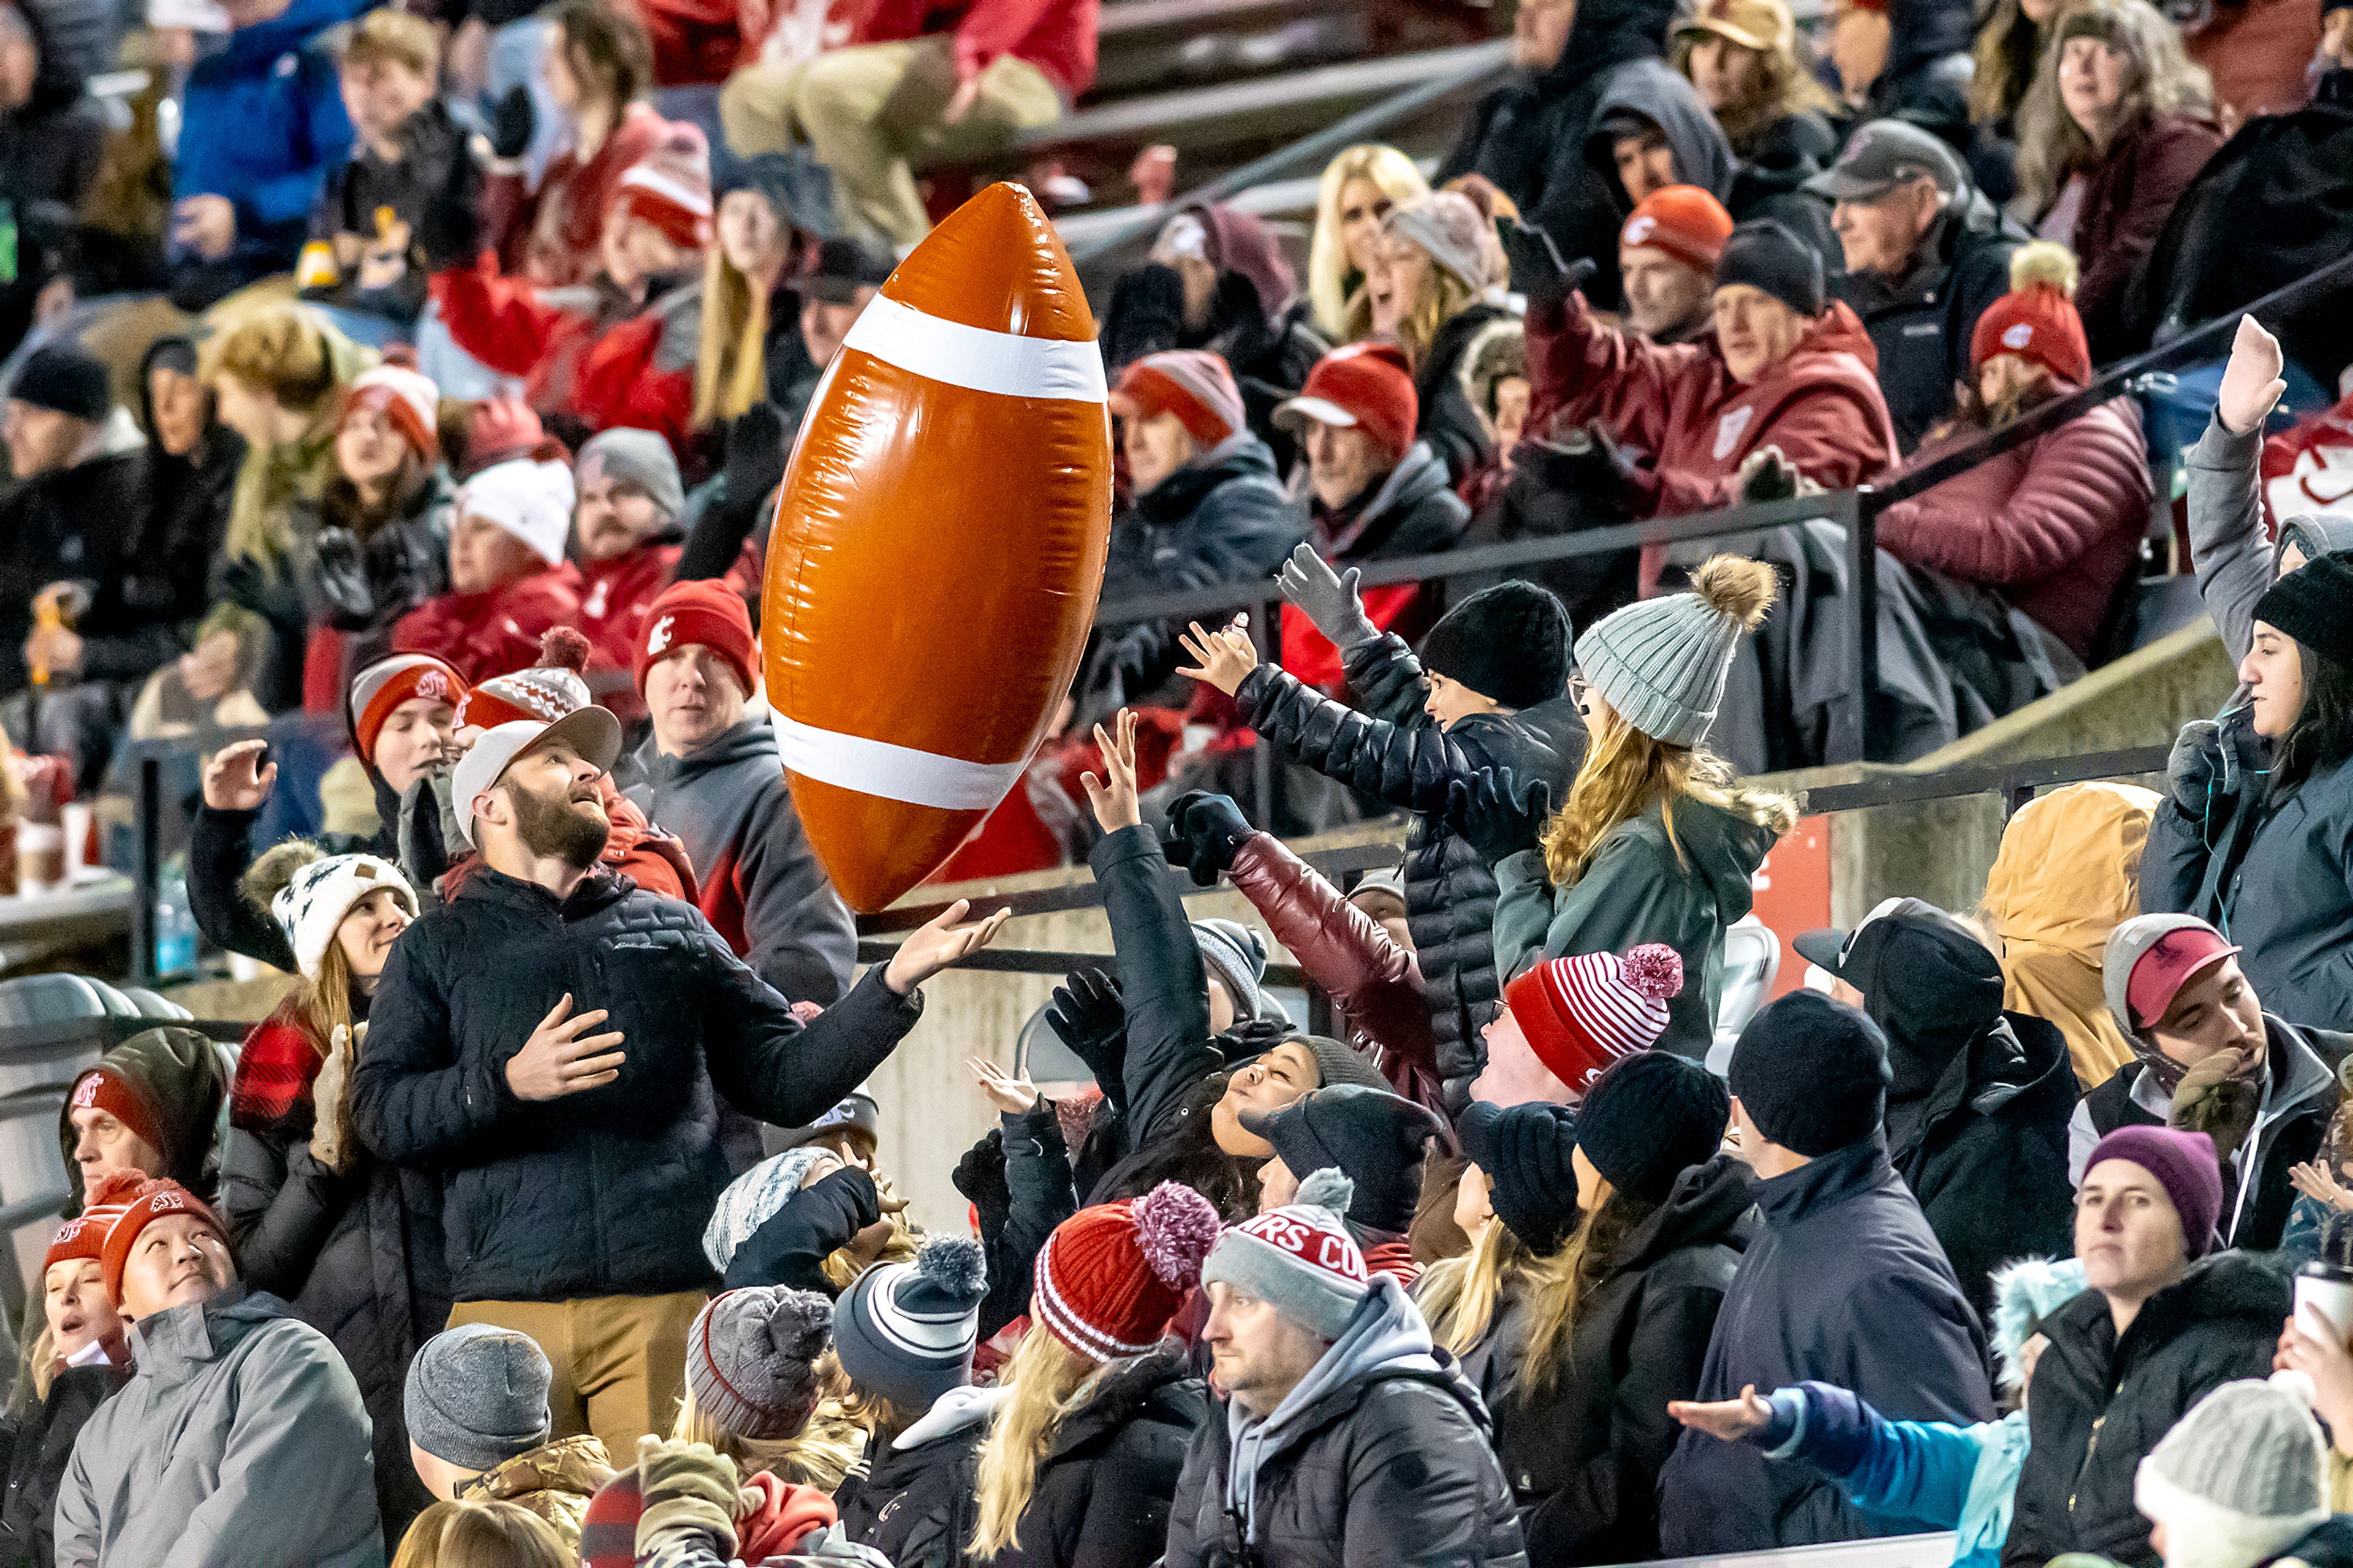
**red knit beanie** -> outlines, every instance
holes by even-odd
[[[1306,419],[1340,427],[1359,427],[1386,451],[1400,457],[1410,447],[1418,426],[1419,398],[1403,352],[1391,343],[1355,343],[1332,351],[1315,364],[1299,395],[1279,405],[1272,419],[1279,428],[1296,431]]]
[[[436,384],[417,370],[414,352],[401,344],[386,350],[382,363],[353,380],[346,390],[342,419],[346,422],[354,412],[366,408],[382,414],[422,458],[430,460],[438,458],[439,447],[438,426],[438,391]]]
[[[1163,1182],[1140,1198],[1084,1208],[1057,1226],[1036,1260],[1033,1308],[1037,1322],[1071,1350],[1100,1363],[1141,1353],[1155,1346],[1192,1286],[1220,1229],[1217,1212],[1202,1194],[1176,1182]]]
[[[755,647],[748,614],[743,597],[718,579],[677,582],[659,595],[645,614],[646,635],[634,654],[634,674],[637,689],[642,696],[651,666],[679,648],[697,644],[709,647],[735,671],[745,695],[753,693]]]
[[[1244,429],[1247,416],[1237,384],[1222,357],[1199,350],[1174,350],[1145,356],[1127,367],[1108,401],[1112,412],[1123,417],[1172,414],[1202,448],[1214,447]]]
[[[465,689],[464,679],[453,667],[432,655],[409,653],[388,656],[365,666],[354,675],[345,703],[356,750],[363,763],[372,765],[377,737],[395,710],[408,700],[422,698],[457,704]]]
[[[43,1264],[43,1277],[55,1264],[70,1259],[102,1259],[106,1239],[114,1222],[121,1217],[135,1193],[148,1179],[137,1171],[110,1173],[87,1194],[81,1215],[63,1222],[48,1246]]]
[[[88,1070],[76,1080],[69,1099],[71,1110],[99,1109],[114,1117],[161,1155],[168,1155],[169,1150],[163,1122],[154,1107],[150,1106],[131,1079],[101,1064]]]
[[[1525,972],[1506,986],[1505,1002],[1535,1055],[1561,1083],[1581,1094],[1610,1064],[1652,1047],[1670,1021],[1666,1000],[1681,992],[1684,976],[1679,954],[1662,943],[1633,947],[1623,958],[1608,952],[1547,961]]]
[[[622,174],[615,189],[614,203],[654,226],[682,248],[699,249],[709,243],[712,213],[708,142],[700,129],[690,123],[673,123],[659,142]]]
[[[109,1230],[101,1254],[104,1285],[110,1300],[121,1307],[122,1277],[136,1237],[150,1222],[172,1214],[190,1214],[211,1230],[227,1245],[229,1234],[212,1210],[180,1184],[166,1179],[143,1182]]]
[[[2012,353],[2040,365],[2059,380],[2078,387],[2090,384],[2093,369],[2083,323],[2074,305],[2059,289],[2041,283],[2000,297],[1980,314],[1972,334],[1971,361],[1973,373],[1997,353]]]
[[[1633,208],[1620,232],[1620,246],[1628,248],[1653,247],[1664,250],[1688,266],[1712,278],[1735,221],[1708,191],[1691,185],[1671,185],[1653,192]]]
[[[479,727],[486,729],[512,721],[552,722],[589,705],[593,698],[584,676],[592,647],[586,635],[570,626],[555,626],[543,634],[539,658],[536,666],[494,676],[468,690],[457,708],[456,722],[459,728]]]

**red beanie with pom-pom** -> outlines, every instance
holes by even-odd
[[[486,729],[514,721],[551,722],[589,705],[593,698],[584,678],[592,646],[585,635],[573,627],[558,626],[543,633],[538,665],[491,678],[470,689],[458,706],[456,721],[459,728],[479,727]]]
[[[1534,1054],[1556,1079],[1580,1095],[1614,1062],[1651,1047],[1666,1029],[1670,1015],[1666,1001],[1682,991],[1684,974],[1679,954],[1662,943],[1634,946],[1623,957],[1612,952],[1588,953],[1543,963],[1523,973],[1506,987],[1505,1002]]]
[[[1056,1227],[1036,1259],[1033,1303],[1037,1322],[1066,1346],[1098,1363],[1142,1353],[1158,1343],[1169,1321],[1200,1276],[1201,1266],[1220,1231],[1217,1211],[1201,1194],[1173,1181],[1161,1183],[1140,1198],[1083,1208]]]

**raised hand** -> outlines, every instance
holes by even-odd
[[[1189,633],[1179,633],[1179,644],[1196,662],[1196,668],[1180,668],[1177,673],[1209,685],[1231,697],[1260,662],[1256,649],[1247,634],[1247,616],[1239,616],[1219,632],[1208,632],[1198,622],[1190,623]]]
[[[1040,1097],[1037,1087],[1025,1077],[1008,1073],[986,1058],[976,1057],[967,1057],[966,1067],[983,1093],[997,1110],[1008,1114],[1023,1115],[1035,1108]]]
[[[1358,590],[1359,572],[1353,566],[1339,574],[1307,542],[1296,546],[1277,573],[1277,584],[1284,598],[1301,610],[1323,635],[1343,652],[1377,640],[1381,633],[1366,614]]]
[[[1667,1407],[1670,1415],[1683,1425],[1727,1442],[1743,1440],[1763,1430],[1770,1421],[1771,1407],[1752,1384],[1745,1385],[1738,1399],[1719,1402],[1670,1401]]]
[[[1009,911],[1001,910],[979,921],[965,921],[970,901],[959,899],[934,919],[914,931],[895,949],[885,969],[884,983],[894,994],[905,995],[926,980],[987,945],[1003,925]]]
[[[2251,315],[2242,315],[2218,392],[2217,415],[2224,427],[2235,435],[2249,435],[2258,430],[2284,393],[2284,354],[2278,341]]]
[[[1101,724],[1094,726],[1093,734],[1103,759],[1104,771],[1101,777],[1092,771],[1082,772],[1081,779],[1100,827],[1106,835],[1141,823],[1135,744],[1137,721],[1133,710],[1122,710],[1113,721],[1114,733],[1108,733]]]
[[[1164,852],[1172,864],[1187,868],[1196,885],[1208,888],[1231,868],[1235,856],[1253,830],[1231,798],[1209,791],[1187,792],[1170,804],[1164,836]]]
[[[518,1099],[528,1101],[547,1101],[615,1082],[626,1057],[618,1047],[625,1037],[621,1031],[588,1035],[585,1032],[609,1018],[608,1010],[597,1009],[573,1015],[573,995],[567,992],[534,1029],[522,1049],[505,1064],[506,1080]]]
[[[257,810],[264,804],[279,773],[276,763],[260,763],[269,742],[260,739],[246,739],[221,748],[205,764],[202,783],[205,805],[213,810]]]

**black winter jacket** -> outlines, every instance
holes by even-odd
[[[1784,1387],[1811,1378],[1850,1390],[1892,1419],[1979,1422],[1992,1418],[1986,1339],[1915,1201],[1889,1164],[1883,1138],[1877,1132],[1756,1186],[1765,1228],[1746,1251],[1718,1315],[1696,1399],[1736,1399],[1743,1386]],[[1690,1431],[1683,1434],[1660,1481],[1662,1544],[1666,1555],[1736,1552],[1866,1538],[1936,1528],[1930,1522],[1861,1514],[1826,1480],[1766,1459],[1761,1449]]]
[[[958,1402],[964,1424],[928,1437],[920,1431],[941,1416],[945,1401],[934,1406],[907,1435],[923,1438],[909,1447],[870,1442],[867,1454],[834,1495],[846,1539],[879,1551],[894,1568],[964,1568],[977,1518],[976,1486],[978,1447],[987,1434],[989,1407],[976,1390],[957,1390],[949,1398]]]
[[[445,1229],[454,1300],[548,1300],[701,1289],[712,1282],[701,1231],[731,1174],[718,1139],[718,1099],[782,1126],[804,1124],[835,1104],[887,1058],[921,1012],[920,996],[892,994],[879,966],[808,1026],[736,958],[693,907],[639,890],[628,878],[596,869],[566,899],[481,865],[396,943],[374,1003],[371,1034],[352,1074],[353,1121],[380,1158],[439,1168],[446,1181]],[[565,993],[577,1009],[607,1008],[627,1056],[616,1082],[542,1105],[518,1100],[504,1068]]]
[[[1977,216],[1947,216],[1925,247],[1911,273],[1899,279],[1835,269],[1833,292],[1859,314],[1877,353],[1876,373],[1903,451],[1910,452],[1935,424],[1952,414],[1955,384],[1971,379],[1970,342],[1977,320],[1987,307],[2010,290],[2009,261],[2019,242],[1998,229],[1989,212]]]
[[[70,270],[76,258],[79,210],[100,169],[108,130],[105,115],[86,93],[84,74],[69,51],[56,47],[43,5],[20,7],[17,14],[29,32],[37,64],[27,101],[0,113],[0,198],[9,203],[16,232],[9,278],[0,284],[0,353],[13,353],[28,329],[37,294],[46,284]],[[111,65],[111,28],[104,48]]]
[[[1497,1446],[1521,1508],[1530,1559],[1541,1564],[1612,1563],[1650,1559],[1659,1554],[1658,1481],[1683,1428],[1667,1415],[1668,1401],[1694,1399],[1719,1308],[1757,1226],[1746,1166],[1722,1156],[1684,1172],[1665,1202],[1628,1236],[1621,1258],[1578,1303],[1577,1320],[1553,1391],[1532,1406],[1513,1396],[1497,1409]]]
[[[0,1498],[0,1568],[50,1568],[54,1559],[54,1515],[57,1498],[78,1436],[91,1415],[128,1380],[128,1373],[103,1365],[66,1368],[53,1377],[47,1398],[37,1405],[28,1404],[21,1416],[0,1429],[0,1470],[5,1473],[5,1498]]]
[[[1400,638],[1388,634],[1345,655],[1348,685],[1366,703],[1361,712],[1324,697],[1277,667],[1261,663],[1235,693],[1242,720],[1288,756],[1393,807],[1416,813],[1407,841],[1405,872],[1408,915],[1432,1020],[1437,1059],[1450,1106],[1459,1110],[1484,1058],[1479,1031],[1493,1016],[1501,996],[1491,926],[1498,889],[1492,870],[1475,849],[1451,830],[1444,818],[1451,783],[1473,780],[1480,769],[1511,768],[1521,787],[1541,779],[1559,804],[1582,761],[1586,741],[1581,717],[1567,695],[1514,714],[1472,716],[1442,730],[1422,708],[1428,686],[1418,658]]]
[[[835,1297],[839,1291],[823,1272],[824,1260],[854,1239],[860,1230],[881,1220],[880,1192],[871,1174],[859,1167],[846,1166],[796,1192],[740,1244],[727,1263],[723,1283],[727,1289],[776,1285]]]
[[[1472,304],[1440,325],[1414,375],[1418,398],[1417,437],[1445,464],[1451,484],[1458,486],[1485,465],[1492,458],[1493,442],[1485,422],[1472,404],[1462,376],[1463,363],[1480,333],[1493,322],[1507,318],[1508,312],[1495,305]]]
[[[1229,1482],[1233,1448],[1229,1410],[1214,1407],[1193,1436],[1170,1514],[1164,1568],[1216,1568],[1244,1562],[1269,1568],[1525,1568],[1527,1562],[1510,1490],[1490,1443],[1490,1421],[1478,1395],[1458,1372],[1422,1355],[1419,1364],[1390,1363],[1345,1379],[1286,1421],[1258,1460],[1250,1513],[1256,1519],[1254,1549],[1246,1552]],[[1400,1316],[1413,1313],[1393,1278],[1377,1274],[1373,1299],[1388,1298]],[[1345,1352],[1345,1336],[1326,1355]],[[1350,1334],[1366,1321],[1362,1308]]]
[[[294,1316],[328,1336],[353,1375],[375,1428],[375,1452],[393,1457],[408,1451],[403,1405],[406,1370],[417,1348],[446,1326],[450,1305],[441,1226],[439,1182],[428,1169],[395,1169],[353,1148],[349,1175],[321,1163],[309,1147],[316,1111],[307,1100],[280,1124],[265,1129],[231,1125],[223,1163],[221,1208],[235,1244],[242,1281],[285,1299]],[[387,1461],[375,1468],[379,1509],[392,1540],[432,1500],[410,1468]]]
[[[179,651],[176,631],[179,606],[167,596],[162,603],[135,602],[128,596],[153,580],[133,565],[134,532],[145,510],[145,463],[134,451],[98,457],[24,480],[0,500],[0,694],[15,694],[29,683],[22,648],[32,629],[32,599],[40,588],[58,580],[79,581],[91,590],[91,605],[74,627],[84,640],[81,679],[127,682],[142,679]]]
[[[2012,1524],[2001,1557],[2006,1568],[2038,1567],[2063,1552],[2086,1552],[2134,1568],[2158,1568],[2147,1521],[2134,1505],[2137,1466],[2193,1404],[2225,1381],[2267,1376],[2291,1300],[2289,1270],[2274,1258],[2232,1251],[2197,1262],[2180,1281],[2151,1296],[2119,1339],[2106,1298],[2089,1289],[2042,1321],[2048,1344],[2036,1366],[2029,1413],[2031,1448],[2017,1484]]]
[[[406,499],[397,514],[382,521],[365,540],[322,503],[297,502],[293,532],[300,544],[296,569],[309,617],[352,636],[355,642],[345,657],[346,668],[355,669],[391,651],[391,627],[414,607],[448,590],[448,558],[456,493],[447,476],[436,470]]]
[[[430,203],[448,187],[457,162],[467,155],[467,136],[438,98],[416,112],[397,130],[403,155],[388,163],[356,138],[349,158],[332,169],[310,220],[310,240],[332,242],[337,234],[355,235],[371,243],[378,239],[381,212],[417,231]],[[427,270],[420,247],[413,240],[403,270],[391,282],[371,289],[361,288],[359,266],[340,271],[335,283],[304,289],[304,298],[373,315],[406,326],[417,321],[427,293]]]
[[[191,914],[203,935],[216,945],[291,973],[298,968],[290,945],[279,922],[243,896],[240,883],[259,854],[251,839],[260,810],[218,810],[200,805],[191,828],[186,881]],[[326,854],[367,853],[397,863],[400,858],[396,837],[399,800],[373,772],[380,829],[372,837],[322,832],[313,838]]]
[[[1599,268],[1583,290],[1597,310],[1617,310],[1622,300],[1616,247],[1624,215],[1619,187],[1592,165],[1585,151],[1599,108],[1620,70],[1663,70],[1664,42],[1676,19],[1673,0],[1583,0],[1558,60],[1549,69],[1523,73],[1477,103],[1432,183],[1440,185],[1466,173],[1483,174],[1514,202],[1525,219],[1548,232],[1566,259],[1591,258]]]
[[[1834,161],[1839,145],[1837,134],[1822,116],[1810,110],[1783,116],[1760,132],[1738,158],[1726,208],[1736,223],[1769,218],[1781,223],[1823,258],[1825,278],[1835,278],[1843,271],[1843,253],[1830,222],[1830,204],[1802,187]]]
[[[1204,1383],[1189,1373],[1180,1345],[1168,1342],[1107,1375],[1083,1405],[1062,1419],[1036,1473],[1033,1492],[1017,1527],[1021,1544],[990,1558],[991,1568],[1133,1568],[1154,1562],[1169,1538],[1170,1504],[1193,1432],[1219,1420]]]

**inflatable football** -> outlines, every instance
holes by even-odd
[[[765,682],[801,821],[838,889],[860,911],[881,910],[935,869],[1018,780],[1075,672],[1092,619],[1107,549],[1113,469],[1105,379],[1085,296],[1051,225],[1027,189],[999,183],[952,214],[900,265],[854,325],[818,388],[790,460],[768,549],[761,626]]]

